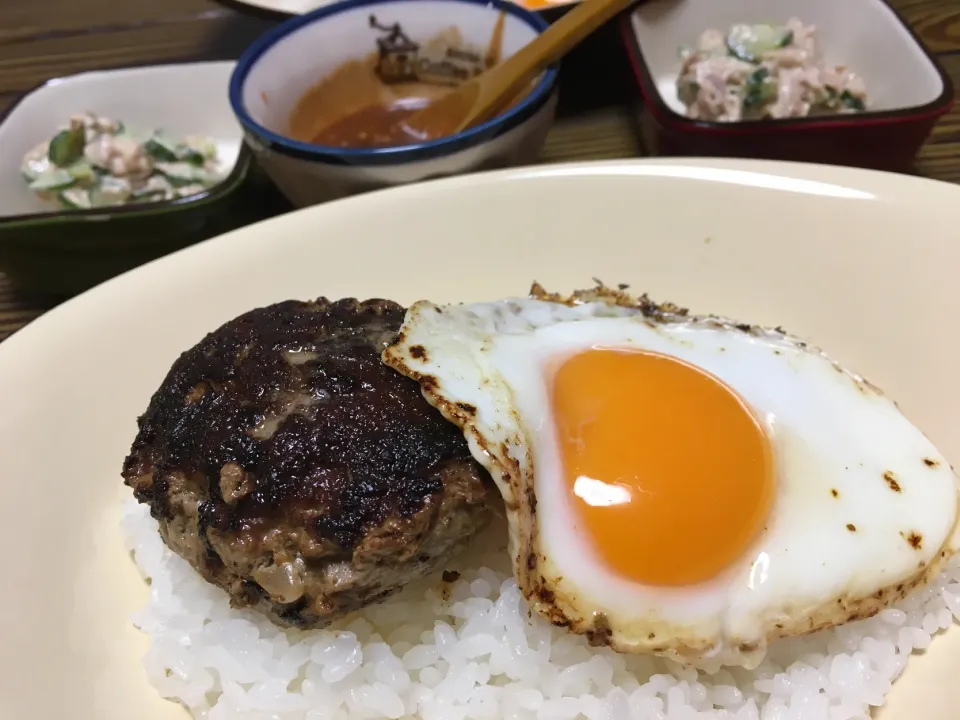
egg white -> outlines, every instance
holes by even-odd
[[[507,505],[515,573],[532,607],[554,621],[622,651],[659,653],[692,663],[757,664],[768,641],[863,617],[896,600],[931,574],[953,546],[949,542],[957,520],[957,479],[943,455],[879,390],[808,345],[781,332],[744,326],[720,319],[643,311],[626,305],[619,299],[573,304],[530,298],[440,308],[424,301],[409,309],[398,341],[384,352],[384,362],[421,382],[427,399],[463,428],[475,457],[497,481]],[[775,454],[775,500],[764,530],[749,551],[712,580],[683,587],[653,587],[622,578],[603,565],[579,528],[565,488],[549,398],[549,372],[561,359],[593,347],[642,349],[672,355],[714,374],[737,392],[764,424]]]

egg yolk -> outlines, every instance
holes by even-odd
[[[552,376],[551,395],[566,489],[579,525],[604,563],[622,577],[642,583],[673,586],[691,584],[711,579],[740,556],[763,528],[773,497],[774,475],[771,445],[762,425],[738,394],[716,377],[677,358],[652,352],[594,347],[565,359]]]

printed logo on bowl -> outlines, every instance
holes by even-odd
[[[470,46],[464,41],[458,28],[452,27],[421,43],[415,42],[404,32],[400,23],[382,24],[375,15],[370,15],[368,24],[382,34],[376,41],[378,53],[376,72],[382,82],[388,84],[415,82],[438,85],[455,85],[479,74],[499,61],[499,47],[482,48]]]

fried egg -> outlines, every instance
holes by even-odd
[[[503,496],[508,517],[514,574],[531,608],[551,622],[621,652],[657,654],[699,667],[758,664],[769,642],[870,616],[927,580],[954,549],[959,481],[945,458],[878,388],[838,364],[820,350],[778,329],[765,329],[711,316],[691,316],[684,310],[602,287],[561,298],[535,286],[529,298],[442,307],[418,301],[408,311],[396,342],[383,352],[384,363],[419,382],[426,398],[465,433],[474,456],[491,473]]]

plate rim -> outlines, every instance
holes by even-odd
[[[482,185],[529,180],[545,176],[627,175],[654,175],[680,177],[708,182],[722,182],[725,175],[729,183],[745,173],[753,178],[739,177],[741,185],[746,179],[779,178],[789,182],[798,180],[849,188],[873,195],[865,186],[892,188],[937,188],[956,195],[960,203],[960,186],[946,181],[885,171],[790,161],[725,158],[691,157],[687,158],[634,158],[567,162],[510,168],[435,179],[372,191],[330,202],[301,208],[254,223],[205,240],[146,263],[112,278],[69,299],[38,317],[0,343],[0,371],[10,356],[23,352],[20,348],[62,317],[78,311],[93,297],[120,292],[123,287],[135,283],[143,275],[156,272],[165,265],[178,263],[182,254],[208,252],[209,248],[236,241],[263,242],[255,237],[269,224],[295,223],[308,215],[323,216],[330,213],[347,212],[355,206],[376,205],[382,197],[410,199],[438,188],[466,189]],[[914,203],[923,195],[930,201],[929,193],[915,193],[911,195]]]

